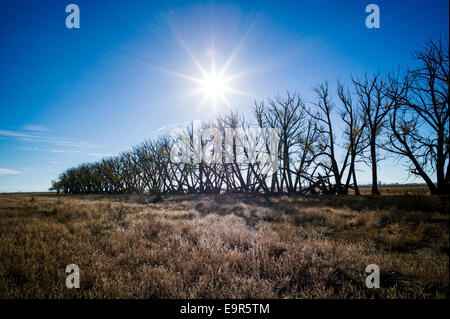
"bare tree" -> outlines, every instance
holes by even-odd
[[[360,196],[360,193],[357,182],[355,165],[357,161],[357,157],[361,155],[365,148],[367,147],[365,129],[367,123],[359,107],[353,104],[351,93],[347,90],[345,88],[343,83],[338,82],[337,93],[342,103],[342,107],[340,113],[342,119],[346,125],[343,133],[346,135],[347,143],[346,147],[350,153],[350,165],[346,183],[347,187],[350,183],[350,178],[352,178],[354,191],[356,196]]]
[[[385,88],[386,84],[381,78],[379,74],[375,74],[371,76],[365,74],[363,78],[353,80],[354,87],[365,118],[369,147],[369,160],[371,164],[372,174],[372,195],[380,195],[378,188],[378,178],[377,171],[379,160],[377,150],[378,148],[377,141],[386,122],[386,117],[392,107],[392,101],[387,97]]]
[[[408,158],[411,164],[410,173],[422,177],[428,186],[432,194],[448,194],[450,190],[449,137],[449,41],[440,39],[438,43],[430,40],[424,48],[413,54],[418,63],[417,67],[408,70],[407,74],[401,79],[399,75],[391,75],[389,87],[387,91],[394,104],[394,109],[390,119],[391,133],[389,137],[391,151],[399,155]],[[436,184],[432,181],[431,173],[436,173]]]
[[[305,104],[299,95],[295,93],[291,95],[288,91],[285,97],[276,96],[267,100],[267,106],[263,101],[259,104],[255,104],[254,111],[259,127],[270,127],[276,129],[278,136],[278,155],[279,165],[278,174],[272,174],[271,190],[274,191],[276,186],[278,192],[298,193],[302,193],[306,190],[302,187],[313,182],[310,173],[310,169],[313,162],[316,157],[316,148],[319,132],[317,125],[308,115]],[[270,151],[268,146],[266,151]]]
[[[305,194],[320,191],[327,194],[348,194],[349,189],[354,188],[355,194],[359,195],[356,170],[356,163],[364,159],[364,152],[368,147],[372,174],[372,194],[378,194],[377,166],[380,160],[378,150],[387,150],[409,160],[411,173],[422,177],[433,194],[444,194],[450,192],[449,135],[449,112],[448,107],[449,69],[448,43],[441,40],[437,43],[433,42],[414,54],[419,64],[402,76],[391,74],[386,82],[377,74],[352,80],[354,91],[353,95],[340,81],[337,86],[338,109],[331,97],[327,81],[314,88],[316,99],[311,108],[307,108],[298,94],[288,94],[283,97],[277,96],[255,105],[253,111],[256,122],[252,124],[240,114],[234,112],[194,127],[194,123],[186,129],[180,139],[166,136],[153,140],[148,140],[117,156],[105,158],[98,162],[83,164],[66,170],[52,184],[52,190],[67,193],[219,193],[224,190],[228,192]],[[189,159],[180,162],[171,158],[173,145],[182,147]],[[257,127],[262,133],[264,128],[274,128],[278,147],[272,147],[273,136],[261,133],[255,139]],[[387,137],[386,143],[380,143],[380,135],[383,131]],[[343,128],[335,122],[340,119],[344,122]],[[229,142],[229,129],[235,130]],[[255,148],[266,150],[255,155]],[[431,176],[436,173],[436,184]],[[267,153],[271,160],[267,162]]]
[[[320,178],[328,183],[328,190],[322,190],[329,193],[336,194],[347,194],[349,186],[342,182],[342,179],[344,172],[348,165],[348,161],[350,153],[349,149],[347,148],[342,166],[340,168],[337,159],[337,146],[334,128],[336,127],[332,118],[333,110],[335,106],[331,98],[329,91],[328,83],[326,81],[313,89],[317,97],[317,101],[312,104],[316,107],[316,112],[308,111],[310,115],[318,124],[319,132],[321,136],[319,157],[321,154],[321,159],[318,164],[319,167],[323,168],[326,176],[320,176]],[[334,185],[330,181],[331,176],[334,180]]]

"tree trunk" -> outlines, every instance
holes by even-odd
[[[376,146],[375,141],[374,139],[373,139],[370,143],[371,165],[372,163],[372,195],[380,195],[378,188],[377,171]]]

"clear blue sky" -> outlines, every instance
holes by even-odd
[[[449,2],[445,0],[382,1],[378,0],[330,1],[311,0],[297,1],[106,1],[78,0],[30,1],[0,0],[0,192],[48,190],[51,181],[66,168],[126,150],[147,137],[156,136],[179,123],[204,118],[226,110],[228,106],[220,100],[215,110],[209,100],[200,107],[204,95],[192,94],[199,86],[180,74],[198,78],[202,76],[192,57],[208,70],[213,52],[218,69],[236,52],[225,75],[244,74],[229,83],[233,88],[245,94],[225,93],[229,104],[246,114],[254,99],[264,98],[287,90],[300,92],[306,100],[311,99],[310,87],[325,79],[334,82],[338,79],[348,80],[350,76],[414,63],[410,54],[427,40],[449,32]],[[383,182],[407,182],[407,172],[402,166],[389,159],[381,163],[379,179]],[[380,7],[381,29],[365,28],[365,6],[373,2]],[[67,29],[65,6],[72,2],[80,6],[80,29]],[[369,169],[361,165],[360,183],[370,183]]]

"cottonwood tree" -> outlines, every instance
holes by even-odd
[[[342,82],[338,82],[337,89],[337,93],[342,105],[340,112],[341,119],[342,119],[346,126],[344,130],[344,134],[346,137],[346,146],[350,155],[349,171],[345,185],[350,185],[350,178],[353,178],[353,188],[356,196],[360,196],[360,193],[357,182],[355,165],[357,162],[357,157],[359,157],[368,145],[365,130],[367,122],[358,104],[353,103],[352,95],[348,89],[347,90]]]
[[[318,156],[319,160],[317,165],[322,168],[325,174],[324,176],[320,175],[320,180],[327,184],[328,184],[327,189],[323,189],[323,191],[331,194],[348,194],[348,185],[342,182],[343,175],[348,165],[350,151],[347,147],[342,165],[339,165],[337,157],[337,146],[335,132],[336,124],[333,120],[333,112],[335,105],[331,98],[328,83],[326,81],[313,88],[313,90],[316,95],[316,101],[312,103],[315,108],[316,109],[308,111],[310,117],[317,121],[318,130],[321,137]],[[333,184],[330,179],[335,179]]]
[[[365,128],[367,132],[369,147],[369,160],[371,165],[372,177],[372,195],[380,195],[378,188],[378,176],[377,170],[380,159],[377,152],[378,148],[377,142],[386,123],[387,115],[391,111],[393,103],[388,97],[386,93],[386,83],[379,74],[374,74],[370,76],[366,74],[361,78],[352,79],[354,86],[364,117],[366,123]]]
[[[402,157],[406,157],[410,163],[410,172],[424,179],[432,194],[448,194],[450,190],[449,132],[449,42],[441,38],[438,42],[429,41],[425,47],[415,52],[414,57],[418,63],[416,67],[409,69],[403,77],[391,74],[389,86],[387,92],[393,103],[394,108],[390,118],[389,150]],[[436,178],[436,185],[433,181],[432,173]]]
[[[310,168],[316,157],[316,144],[318,140],[319,130],[316,124],[308,115],[305,104],[300,96],[297,93],[291,94],[287,92],[286,97],[275,96],[277,97],[267,99],[267,105],[263,102],[254,104],[254,113],[258,123],[261,128],[268,127],[276,129],[278,136],[278,153],[279,167],[276,174],[272,175],[271,189],[272,193],[276,188],[278,192],[299,193],[303,193],[302,185],[302,181],[306,180],[309,185],[314,182],[310,175]]]
[[[355,164],[365,158],[364,151],[369,148],[372,173],[372,194],[379,194],[377,187],[377,166],[380,160],[377,151],[380,147],[408,160],[411,165],[410,172],[423,178],[433,194],[444,194],[449,192],[449,112],[448,107],[449,67],[448,42],[432,42],[415,54],[418,64],[403,75],[392,74],[385,80],[378,74],[352,80],[354,94],[339,81],[337,88],[337,101],[332,100],[327,81],[313,89],[317,99],[309,109],[298,94],[287,93],[284,97],[277,96],[264,102],[256,103],[253,109],[254,122],[249,121],[241,114],[233,112],[197,126],[191,125],[185,131],[185,138],[180,139],[166,136],[146,141],[119,155],[67,169],[52,184],[52,190],[71,194],[84,193],[207,193],[234,192],[271,194],[276,193],[303,194],[319,192],[327,194],[347,194],[350,188],[354,188],[355,194],[359,194]],[[179,144],[184,148],[187,159],[182,162],[172,161],[172,147]],[[274,128],[278,144],[273,142],[273,137],[263,133],[257,139],[254,129]],[[255,155],[255,148],[265,151],[272,160],[268,163],[262,154]],[[386,143],[380,143],[380,135],[385,127]],[[214,155],[215,161],[205,160],[204,155]],[[227,135],[230,129],[240,134]],[[432,173],[436,176],[434,184]],[[343,125],[338,124],[340,118]]]

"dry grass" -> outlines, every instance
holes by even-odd
[[[410,185],[397,185],[383,186],[379,186],[378,189],[381,195],[390,195],[388,196],[395,195],[429,195],[430,193],[428,187],[425,185],[418,184],[416,185],[412,184]],[[360,193],[363,195],[367,195],[371,194],[371,186],[360,186]]]
[[[309,298],[449,298],[449,199],[416,194],[376,197],[267,197],[237,195],[197,195],[165,197],[163,202],[151,203],[151,199],[132,196],[60,196],[45,194],[0,195],[0,298]],[[373,263],[379,265],[381,272],[381,289],[365,288],[365,266]],[[76,263],[81,269],[81,289],[65,288],[65,266]]]

